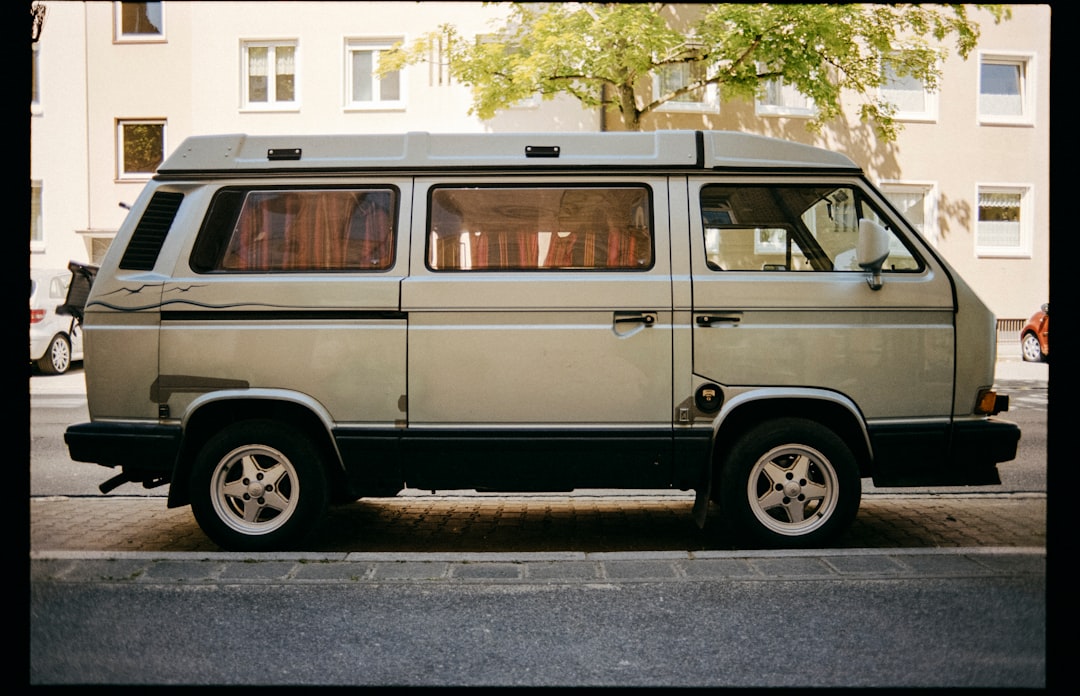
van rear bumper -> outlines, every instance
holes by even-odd
[[[72,459],[76,461],[96,463],[108,467],[123,467],[127,471],[148,473],[168,477],[172,474],[181,442],[182,427],[152,423],[129,423],[92,422],[70,425],[65,432],[64,439]]]
[[[1015,423],[991,418],[982,420],[956,422],[939,426],[896,424],[868,426],[874,454],[872,477],[874,485],[886,487],[992,485],[1001,483],[996,463],[1015,459],[1021,431]]]

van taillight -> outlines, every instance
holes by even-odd
[[[32,324],[40,322],[44,319],[46,314],[46,310],[42,309],[30,309],[30,323]]]

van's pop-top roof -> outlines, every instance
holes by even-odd
[[[832,151],[783,140],[730,131],[670,131],[587,133],[510,133],[436,134],[420,132],[383,135],[259,135],[229,134],[188,137],[158,169],[159,176],[223,173],[285,171],[430,170],[450,167],[463,169],[666,168],[754,170],[824,169],[838,171],[860,171],[850,158]]]

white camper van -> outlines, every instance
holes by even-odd
[[[129,482],[169,486],[168,507],[190,504],[203,531],[224,549],[253,551],[296,547],[331,504],[404,490],[563,491],[590,488],[681,489],[697,492],[691,516],[703,525],[709,503],[718,503],[744,546],[819,547],[843,531],[858,513],[862,477],[880,486],[998,484],[997,463],[1015,458],[1019,427],[991,416],[1008,409],[1008,397],[994,393],[995,319],[971,289],[844,155],[808,146],[733,132],[662,131],[649,133],[433,134],[306,136],[203,136],[189,138],[167,159],[136,201],[99,269],[84,308],[85,364],[90,422],[72,425],[64,436],[72,458],[120,470],[101,490]]]

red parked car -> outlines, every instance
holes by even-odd
[[[1031,362],[1048,362],[1049,303],[1044,303],[1039,310],[1032,315],[1020,332],[1021,345],[1023,360]]]

